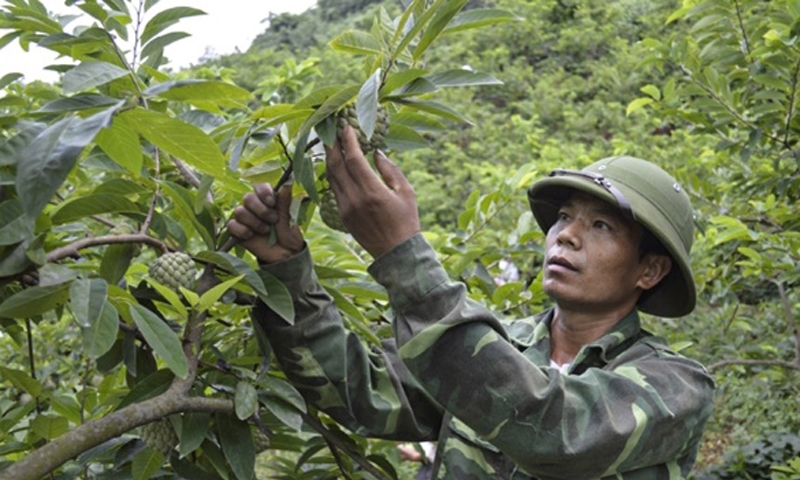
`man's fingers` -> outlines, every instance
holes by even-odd
[[[382,151],[376,150],[374,153],[374,157],[375,165],[384,182],[392,191],[399,192],[405,190],[409,185],[408,181],[398,166],[391,161]]]
[[[268,232],[270,228],[269,224],[277,221],[277,213],[273,211],[268,216],[273,220],[269,223],[255,214],[249,209],[249,208],[239,205],[234,210],[234,217],[236,222],[258,234],[264,234]]]
[[[271,185],[267,183],[262,183],[260,184],[255,184],[253,188],[254,188],[254,192],[264,205],[268,207],[274,207],[276,203],[275,194],[273,189]]]
[[[371,168],[361,149],[355,129],[349,126],[345,127],[343,135],[344,164],[354,182],[361,185],[375,187],[378,180]]]
[[[251,239],[254,235],[253,230],[246,226],[235,220],[230,220],[227,225],[228,230],[233,236],[245,241]]]

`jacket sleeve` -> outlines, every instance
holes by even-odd
[[[307,246],[301,253],[287,260],[261,267],[283,282],[291,293],[295,310],[295,324],[290,325],[260,302],[253,310],[253,317],[264,329],[278,361],[288,378],[311,404],[324,411],[344,426],[360,435],[408,441],[434,440],[437,436],[443,412],[418,385],[399,360],[393,338],[385,342],[382,349],[367,349],[357,336],[344,327],[341,316],[331,297],[318,282]]]
[[[559,478],[595,478],[672,461],[696,447],[712,405],[713,382],[699,364],[654,348],[636,360],[610,370],[591,368],[581,375],[561,375],[554,369],[538,367],[508,340],[502,324],[480,305],[467,299],[464,285],[450,281],[424,238],[419,235],[380,258],[370,268],[370,273],[387,288],[395,314],[395,334],[401,358],[410,372],[436,401],[455,417],[511,459],[527,473],[542,479]]]

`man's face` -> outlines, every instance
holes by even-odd
[[[599,313],[633,309],[644,285],[642,279],[647,269],[647,262],[640,261],[638,249],[643,229],[635,222],[624,218],[618,208],[594,196],[576,192],[560,208],[557,221],[547,233],[543,279],[544,291],[563,309]]]

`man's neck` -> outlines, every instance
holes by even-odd
[[[603,314],[575,312],[556,307],[550,328],[551,348],[551,359],[559,364],[570,363],[577,355],[582,347],[599,339],[624,317],[628,312],[615,311]]]

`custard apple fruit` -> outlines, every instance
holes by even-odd
[[[153,279],[177,292],[181,286],[191,290],[194,284],[197,271],[193,260],[188,254],[181,252],[171,252],[158,257],[151,265],[149,269],[149,274]]]
[[[165,419],[161,419],[150,423],[142,427],[141,432],[141,438],[150,449],[162,452],[166,457],[176,447],[179,441],[178,437],[173,428],[169,420]]]
[[[268,436],[258,428],[252,428],[253,436],[253,441],[255,448],[256,453],[260,453],[268,449],[271,443],[270,437]]]
[[[333,193],[330,189],[321,194],[319,206],[320,217],[327,226],[335,230],[347,233],[348,231],[341,219],[339,213],[337,202]]]
[[[351,104],[346,106],[338,112],[337,119],[337,135],[340,139],[347,124],[355,128],[361,149],[365,155],[373,150],[385,148],[385,139],[389,129],[390,123],[388,113],[382,105],[378,107],[375,129],[371,138],[367,138],[366,134],[360,127],[358,120],[355,106]]]

